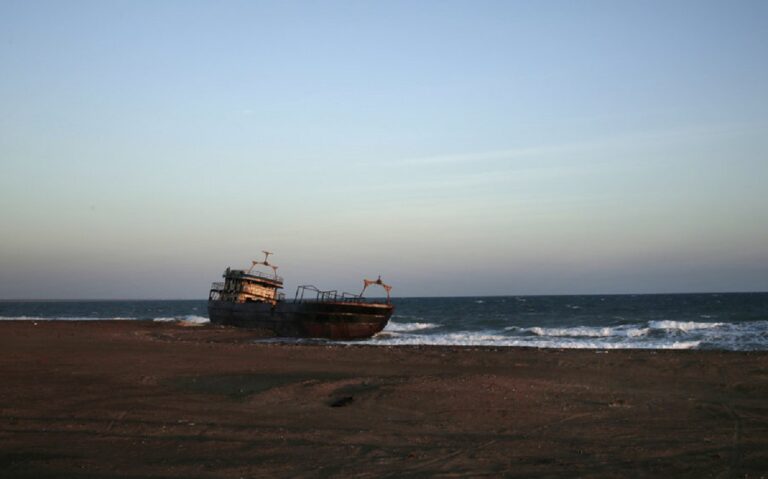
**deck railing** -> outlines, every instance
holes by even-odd
[[[321,290],[313,285],[302,285],[297,288],[294,300],[294,302],[343,302],[374,303],[381,302],[379,298],[365,298],[360,295],[346,292],[339,293],[337,290]]]
[[[275,274],[270,273],[266,272],[256,271],[252,271],[250,272],[243,272],[243,275],[248,276],[253,276],[283,283],[283,278]]]
[[[365,298],[358,294],[343,292],[340,293],[336,290],[329,290],[323,291],[312,285],[302,285],[297,288],[294,302],[346,302],[375,303],[382,302],[380,298]],[[211,284],[209,295],[209,300],[218,300],[224,291],[225,283],[221,282],[215,282]],[[285,300],[285,293],[278,293],[277,299],[281,301]]]

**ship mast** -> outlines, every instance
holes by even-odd
[[[278,266],[272,264],[268,262],[268,256],[274,253],[264,250],[261,251],[266,255],[263,261],[253,261],[251,266],[246,273],[250,274],[253,269],[256,265],[261,265],[266,266],[272,269],[274,275],[277,279],[277,272]]]
[[[392,287],[386,284],[381,280],[380,274],[377,279],[378,280],[373,280],[363,279],[364,285],[363,289],[358,297],[362,297],[368,287],[372,285],[377,285],[382,287],[386,291],[387,297],[387,304],[391,301],[390,294]]]

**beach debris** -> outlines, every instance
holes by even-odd
[[[344,407],[348,405],[354,401],[354,397],[352,396],[344,396],[333,400],[329,403],[330,408],[331,407]]]

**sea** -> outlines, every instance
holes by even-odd
[[[684,349],[750,351],[768,351],[768,293],[708,293],[696,294],[451,297],[409,298],[394,298],[395,313],[385,329],[373,338],[354,343],[384,346],[407,345],[431,345],[603,349]],[[163,300],[117,301],[0,301],[0,320],[50,321],[97,320],[158,321],[203,324],[208,322],[206,300]]]

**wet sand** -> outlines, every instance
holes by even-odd
[[[122,321],[102,322],[60,322],[0,321],[0,477],[135,478],[340,477],[665,477],[768,477],[768,353],[681,351],[600,351],[426,347],[375,347],[253,343],[258,332],[203,326]]]

